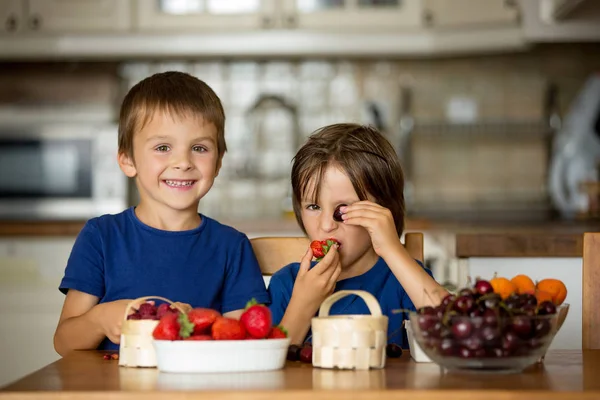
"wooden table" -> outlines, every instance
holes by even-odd
[[[463,400],[468,398],[489,400],[500,399],[540,400],[545,399],[600,399],[600,350],[572,351],[551,351],[543,364],[536,364],[520,374],[485,374],[444,372],[434,363],[414,363],[407,352],[399,359],[389,359],[385,370],[345,371],[313,368],[310,364],[288,363],[284,369],[269,372],[221,374],[164,374],[155,369],[140,369],[119,367],[117,361],[103,359],[102,353],[94,351],[76,352],[0,390],[0,399],[91,399],[220,399],[249,400],[262,399],[291,400],[307,398],[311,400],[350,399],[426,399]]]

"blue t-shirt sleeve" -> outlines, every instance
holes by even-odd
[[[404,309],[416,311],[416,307],[414,306],[413,302],[406,292],[405,290],[404,292],[401,305],[401,307]],[[423,265],[420,261],[416,260],[419,265],[433,278],[433,274],[431,270]],[[422,294],[425,296],[428,294],[424,293]]]
[[[102,248],[102,239],[99,231],[97,227],[92,221],[88,221],[83,228],[77,237],[69,257],[65,270],[65,274],[59,286],[59,290],[66,294],[70,288],[79,291],[101,298],[105,295],[104,264],[104,258]]]
[[[222,298],[222,312],[224,313],[245,308],[247,302],[254,298],[258,303],[265,304],[269,304],[269,298],[257,259],[252,249],[251,243],[245,235],[240,242],[234,256],[227,263],[227,269]]]
[[[272,316],[273,324],[276,325],[280,323],[284,315],[291,298],[294,282],[292,275],[289,271],[289,266],[279,271],[271,277],[268,288],[268,292],[270,297],[270,308]]]

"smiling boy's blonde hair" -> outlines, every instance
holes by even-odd
[[[382,134],[372,127],[349,123],[328,125],[313,133],[294,157],[291,176],[293,193],[293,207],[297,221],[302,230],[306,233],[301,216],[301,203],[303,198],[310,198],[313,203],[318,204],[320,184],[328,166],[333,165],[340,168],[349,178],[360,200],[366,200],[369,194],[374,198],[376,203],[389,209],[392,213],[399,238],[404,228],[405,205],[404,196],[404,175],[396,152],[391,144]],[[314,184],[312,193],[307,193],[312,182]]]
[[[225,116],[220,99],[212,89],[203,81],[187,73],[175,71],[169,71],[155,74],[141,81],[132,87],[124,98],[120,112],[118,135],[118,152],[133,158],[133,139],[135,132],[139,132],[152,118],[158,112],[165,112],[174,117],[190,116],[200,118],[215,125],[217,132],[217,141],[219,161],[227,150],[224,134]]]

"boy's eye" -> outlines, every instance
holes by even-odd
[[[204,152],[208,151],[204,146],[196,145],[198,146],[193,146],[193,151],[198,152]]]
[[[169,147],[166,145],[161,145],[156,147],[156,150],[160,152],[165,152],[169,150]]]
[[[315,211],[320,209],[320,207],[318,205],[314,204],[310,204],[306,206],[307,211],[308,210]]]

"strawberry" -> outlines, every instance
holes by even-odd
[[[197,335],[211,332],[210,331],[210,328],[217,318],[221,316],[219,312],[215,310],[206,308],[195,308],[187,313],[189,321],[194,325],[194,329],[193,334]]]
[[[327,253],[331,247],[335,243],[340,243],[335,239],[330,238],[321,241],[317,240],[312,241],[310,245],[313,253],[313,257],[319,262]]]
[[[200,341],[213,340],[212,335],[202,334],[200,335],[192,335],[184,339],[185,340],[195,340]]]
[[[256,300],[253,299],[247,303],[244,313],[241,315],[240,320],[244,326],[248,334],[255,339],[261,339],[266,338],[270,331],[272,326],[272,317],[269,308],[262,304],[258,304]]]
[[[212,338],[216,340],[244,340],[246,336],[246,332],[243,324],[239,321],[235,319],[224,317],[218,317],[211,327]]]
[[[287,338],[288,336],[287,330],[281,326],[276,326],[271,329],[271,331],[267,337],[269,339],[274,339]]]
[[[177,340],[189,337],[193,330],[193,326],[190,322],[185,314],[168,313],[162,317],[152,333],[154,339],[159,340]]]

